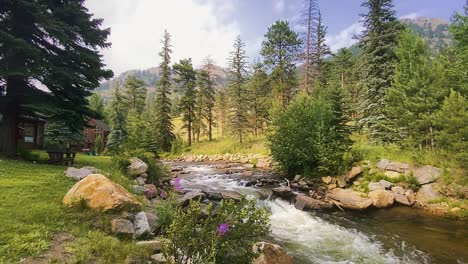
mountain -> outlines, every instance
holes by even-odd
[[[439,51],[451,45],[452,43],[452,38],[449,32],[449,22],[438,18],[419,17],[415,19],[404,18],[399,21],[409,26],[410,29],[417,33],[428,42],[430,48],[436,51]]]

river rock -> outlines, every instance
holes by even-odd
[[[373,183],[369,183],[368,186],[369,191],[372,191],[380,189],[384,189],[386,188],[379,183],[381,182],[371,182]]]
[[[150,212],[145,212],[150,228],[150,231],[153,232],[160,227],[159,223],[158,222],[159,218],[154,214]]]
[[[361,174],[363,170],[362,169],[360,166],[355,166],[357,167],[354,167],[346,174],[345,179],[347,182],[351,181],[356,177]]]
[[[407,196],[403,194],[398,193],[394,193],[395,201],[400,204],[407,206],[411,206],[412,205],[409,200]]]
[[[136,242],[136,245],[146,247],[151,249],[153,253],[160,253],[162,249],[162,244],[160,240],[159,239],[155,239],[155,240],[144,241],[140,241]]]
[[[400,173],[405,173],[405,174],[410,172],[410,165],[405,163],[399,162],[391,162],[386,166],[385,170],[390,171],[394,171]]]
[[[224,190],[225,191],[221,191],[222,198],[225,199],[230,200],[239,201],[241,200],[241,196],[238,192],[234,191],[230,191]]]
[[[398,194],[405,195],[405,191],[403,187],[399,186],[394,186],[396,187],[392,187],[391,189],[394,194]]]
[[[183,197],[179,198],[178,201],[179,205],[183,206],[187,206],[191,200],[203,200],[206,196],[204,193],[199,190],[197,191],[192,191],[185,193]]]
[[[407,197],[410,204],[411,205],[413,205],[414,204],[416,200],[413,190],[409,189],[407,191],[406,189],[405,196]]]
[[[141,174],[146,173],[148,169],[148,165],[146,163],[139,159],[135,157],[129,158],[130,164],[127,168],[128,173],[131,175],[136,177],[137,176]]]
[[[204,194],[205,193],[207,198],[213,200],[222,200],[223,197],[221,193],[216,191],[208,190],[204,190]]]
[[[158,195],[158,191],[155,185],[151,184],[144,184],[146,185],[142,186],[146,188],[145,194],[148,199],[156,198]]]
[[[390,182],[385,180],[381,180],[380,179],[379,184],[385,188],[386,189],[390,189],[393,185],[394,184]]]
[[[428,166],[425,166],[414,169],[413,174],[414,176],[417,180],[420,185],[428,184],[437,181],[441,176],[441,169],[432,166],[426,165]]]
[[[416,201],[417,201],[423,204],[427,204],[429,201],[437,199],[441,197],[436,190],[435,185],[436,187],[435,183],[429,183],[431,184],[426,184],[421,186],[418,191],[416,195]]]
[[[134,238],[139,239],[137,238],[141,238],[147,235],[151,232],[147,217],[145,213],[146,212],[139,212],[139,213],[135,215],[134,228],[135,231]]]
[[[393,205],[394,201],[395,198],[393,193],[389,191],[387,191],[383,189],[378,189],[373,191],[369,192],[368,197],[372,199],[373,201],[373,206],[379,208],[385,208]]]
[[[139,185],[141,186],[146,184],[146,179],[145,179],[142,177],[139,176],[135,178],[135,182]]]
[[[150,257],[151,263],[156,264],[167,264],[166,259],[162,253],[157,253],[159,254],[155,254]]]
[[[384,159],[380,160],[376,165],[378,169],[379,167],[379,169],[384,171],[385,169],[386,171],[386,167],[389,165],[390,161],[386,159]]]
[[[290,188],[286,186],[281,186],[272,189],[272,192],[276,195],[283,198],[287,198],[291,197],[293,193],[292,192],[291,188]]]
[[[331,183],[332,179],[332,177],[330,176],[325,176],[327,177],[322,177],[322,181],[326,184],[327,184],[327,185]]]
[[[295,207],[300,210],[315,210],[328,209],[332,208],[333,205],[330,203],[324,202],[305,195],[297,195],[296,198]]]
[[[111,229],[113,234],[119,237],[130,238],[134,235],[135,231],[133,225],[129,220],[117,218],[119,219],[113,219],[111,222]]]
[[[342,188],[344,188],[346,185],[346,181],[344,177],[338,177],[337,180],[336,185],[337,183],[337,187]]]
[[[75,206],[80,205],[83,203],[89,208],[101,211],[123,211],[121,210],[133,211],[141,208],[142,206],[140,202],[131,194],[121,186],[115,183],[103,175],[99,174],[92,174],[84,179],[76,183],[67,193],[63,199],[63,203],[68,206]]]
[[[372,205],[373,201],[372,199],[366,198],[364,193],[354,191],[350,189],[335,188],[328,193],[328,197],[338,202],[341,207],[349,209],[355,209],[360,210],[365,209]]]
[[[401,174],[399,172],[393,171],[386,171],[385,170],[384,175],[390,178],[396,178],[400,177]]]
[[[294,180],[296,182],[300,181],[302,177],[301,175],[295,175]]]
[[[73,179],[77,181],[79,181],[94,173],[89,169],[84,167],[80,169],[72,167],[68,167],[66,171],[64,172],[66,177],[72,178]]]
[[[253,252],[261,255],[251,263],[253,264],[294,264],[293,260],[287,253],[285,249],[278,245],[266,242],[257,242],[253,247]]]

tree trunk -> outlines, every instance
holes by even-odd
[[[192,134],[191,136],[192,132],[192,122],[190,121],[189,120],[187,128],[188,134],[188,145],[191,146],[192,142],[192,136],[191,138]]]
[[[0,151],[4,154],[9,157],[16,157],[17,141],[17,133],[18,119],[19,105],[16,100],[11,100],[4,105],[0,110],[3,117],[0,127]]]
[[[208,131],[209,140],[211,143],[212,139],[212,120],[209,120],[208,125],[209,126]]]

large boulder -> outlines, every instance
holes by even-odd
[[[315,210],[328,209],[332,208],[333,205],[330,203],[324,202],[305,195],[297,195],[296,198],[295,207],[300,210]]]
[[[417,192],[415,199],[419,202],[423,204],[427,204],[429,201],[437,199],[441,197],[437,191],[436,188],[436,184],[434,183],[429,183],[431,184],[426,184],[421,186]]]
[[[140,202],[130,193],[120,185],[115,183],[103,175],[99,174],[92,174],[84,179],[76,183],[67,193],[63,199],[63,203],[68,206],[75,206],[86,205],[88,208],[101,211],[120,211],[124,210],[129,211],[134,211],[140,209],[142,206]]]
[[[400,173],[406,173],[410,172],[410,165],[405,163],[399,162],[391,162],[386,166],[385,170],[390,171],[394,171]]]
[[[93,170],[92,172],[89,168],[86,168],[84,167],[80,169],[72,167],[68,167],[66,171],[64,172],[66,177],[72,178],[73,179],[77,181],[79,181],[83,179],[92,174],[93,174]]]
[[[362,210],[367,208],[372,205],[373,199],[366,198],[364,193],[354,191],[350,189],[335,188],[328,193],[328,197],[338,202],[339,206],[344,208],[351,209]]]
[[[362,169],[360,166],[355,166],[357,167],[354,167],[346,174],[345,179],[347,182],[351,181],[357,176],[361,174],[363,170]]]
[[[148,224],[148,219],[145,213],[146,212],[139,212],[139,213],[135,215],[134,228],[135,231],[134,238],[141,238],[146,236],[151,232],[149,222]]]
[[[381,182],[372,182],[368,184],[368,187],[369,191],[373,191],[379,189],[384,189],[386,188],[379,183]]]
[[[271,191],[276,195],[283,198],[287,198],[291,197],[293,193],[292,192],[291,188],[286,186],[282,186],[271,189],[273,190]]]
[[[378,169],[379,168],[381,170],[386,170],[386,167],[389,165],[390,161],[386,159],[384,159],[380,160],[376,165]]]
[[[398,193],[394,193],[395,201],[399,204],[401,204],[407,206],[411,206],[412,204],[409,200],[407,196],[403,194]]]
[[[119,219],[121,218],[117,219],[113,219],[111,222],[111,229],[113,234],[119,237],[130,238],[134,235],[135,232],[133,224],[129,220],[125,219]]]
[[[253,252],[261,255],[251,263],[255,264],[294,264],[293,260],[287,253],[285,249],[278,245],[266,242],[257,242],[253,247]]]
[[[139,241],[135,243],[139,246],[146,247],[152,250],[153,253],[160,253],[162,249],[162,244],[160,240],[158,239],[154,239],[156,240],[143,241]]]
[[[204,193],[199,190],[198,191],[194,190],[195,191],[191,191],[184,194],[184,196],[178,199],[178,203],[182,206],[187,206],[191,200],[202,200],[206,197],[205,193]]]
[[[379,208],[386,208],[393,205],[395,198],[393,192],[384,190],[385,189],[378,189],[373,191],[369,192],[368,197],[372,199],[373,201],[373,206]]]
[[[146,173],[148,169],[148,165],[146,163],[139,159],[135,157],[129,158],[130,164],[127,168],[127,172],[131,175],[136,177],[137,176]]]
[[[441,169],[431,166],[422,166],[424,167],[419,167],[415,169],[414,168],[413,174],[414,176],[417,180],[420,185],[428,184],[437,181],[441,176]]]
[[[241,196],[238,192],[234,191],[233,191],[223,190],[225,191],[221,191],[222,199],[230,200],[239,201],[241,200]]]

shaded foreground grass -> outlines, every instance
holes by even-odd
[[[130,242],[122,242],[106,234],[103,230],[109,224],[107,216],[98,213],[66,208],[62,203],[63,196],[74,183],[71,179],[64,177],[63,173],[66,167],[62,166],[26,162],[0,158],[0,263],[18,263],[23,257],[39,256],[46,250],[54,234],[61,231],[72,233],[77,239],[75,243],[67,246],[68,250],[74,254],[73,263],[87,263],[94,261],[101,263],[118,263],[123,262],[126,256],[134,254],[147,255],[141,249],[137,249],[135,244]],[[87,165],[94,166],[105,171],[112,171],[109,157],[92,157],[78,154],[76,168]],[[113,172],[110,177],[115,181],[124,185],[128,185],[128,180]],[[45,153],[40,153],[42,159]]]

